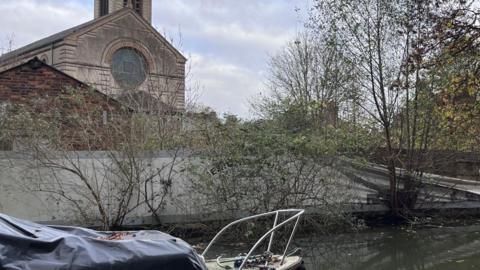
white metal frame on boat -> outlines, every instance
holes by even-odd
[[[270,237],[268,245],[267,252],[270,252],[274,238],[275,231],[283,227],[291,222],[295,221],[295,224],[293,228],[288,241],[285,248],[282,256],[282,260],[280,264],[283,265],[289,248],[294,236],[300,220],[300,217],[304,214],[305,210],[301,209],[286,209],[284,210],[279,210],[252,216],[240,219],[229,224],[219,231],[209,244],[202,254],[203,258],[205,256],[212,246],[224,232],[234,225],[263,217],[276,215],[275,216],[273,227],[260,238],[249,251],[245,257],[239,269],[237,270],[242,270],[247,262],[254,252],[269,235]],[[295,213],[290,217],[284,221],[277,225],[280,212],[281,213]]]

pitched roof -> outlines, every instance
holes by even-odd
[[[0,56],[0,61],[9,59],[14,56],[18,56],[43,47],[47,45],[61,41],[70,35],[84,28],[94,24],[100,19],[104,18],[98,18],[96,19],[77,26],[71,28],[60,32],[45,38],[29,44],[25,46]]]
[[[23,66],[29,66],[34,69],[37,69],[41,67],[45,67],[73,80],[83,87],[90,89],[103,98],[115,103],[131,112],[159,113],[170,114],[175,114],[179,112],[179,110],[173,106],[163,102],[158,98],[143,91],[133,92],[128,92],[116,98],[110,96],[96,89],[56,68],[38,59],[38,57],[35,57],[25,62],[21,63],[3,71],[0,71],[0,75],[6,73]]]
[[[91,88],[90,86],[83,82],[48,64],[38,59],[38,57],[34,57],[34,58],[10,68],[0,72],[0,75],[11,71],[24,66],[29,66],[34,69],[37,69],[41,67],[45,67],[54,71],[55,72],[60,74],[71,79],[77,83],[82,87],[90,89],[94,91],[98,95],[105,99],[110,101],[126,109],[131,112],[135,110],[127,104],[125,104],[114,98],[100,91],[95,88]]]
[[[126,10],[132,13],[150,28],[164,40],[169,46],[173,50],[186,60],[182,53],[181,53],[173,46],[149,23],[141,16],[140,16],[130,8],[127,7],[111,13],[71,28],[60,32],[45,38],[37,41],[15,50],[0,56],[0,62],[5,61],[13,57],[22,55],[24,54],[46,46],[63,40],[73,34],[80,32],[86,28],[95,24],[100,21],[113,17],[119,13],[125,12]]]

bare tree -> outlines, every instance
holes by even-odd
[[[272,118],[295,108],[304,120],[319,128],[328,124],[335,124],[340,110],[344,111],[355,90],[352,86],[353,81],[351,77],[351,64],[338,47],[335,31],[330,32],[329,36],[321,40],[308,30],[298,35],[296,39],[285,47],[281,53],[272,57],[269,64],[270,68],[267,85],[272,94],[253,104],[256,112],[264,118]]]
[[[7,35],[5,39],[5,41],[0,44],[0,56],[7,53],[11,52],[14,49],[15,45],[15,37],[14,33],[10,33],[12,34]]]
[[[70,206],[85,221],[101,222],[103,229],[110,229],[122,225],[127,217],[142,214],[139,208],[146,207],[159,222],[159,214],[162,210],[171,191],[177,162],[178,150],[174,150],[169,158],[162,160],[157,159],[157,152],[167,144],[165,135],[157,133],[159,122],[152,116],[137,115],[117,102],[109,99],[108,105],[95,103],[95,99],[104,99],[104,96],[93,90],[72,89],[43,101],[41,108],[33,107],[29,105],[17,105],[8,120],[8,130],[12,139],[16,141],[16,151],[26,155],[25,182],[19,183],[30,192],[46,194],[63,204]]]

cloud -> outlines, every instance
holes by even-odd
[[[186,55],[191,55],[190,60],[194,81],[199,83],[204,90],[199,101],[222,113],[229,112],[245,117],[249,117],[249,107],[248,100],[264,88],[263,81],[269,55],[275,54],[285,43],[293,38],[297,30],[303,26],[301,20],[305,18],[309,0],[174,0],[153,0],[153,25],[161,32],[172,38]],[[87,21],[93,18],[93,0],[0,0],[0,12],[9,16],[0,16],[0,47],[7,48],[6,38],[14,32],[15,47],[22,46],[39,39]],[[299,14],[294,11],[299,6],[304,12]],[[177,36],[180,31],[182,40]]]
[[[307,16],[309,1],[303,0],[222,0],[178,0],[176,1],[160,1],[154,3],[154,23],[159,29],[163,29],[169,35],[175,36],[176,31],[180,31],[183,38],[183,51],[195,55],[190,60],[192,64],[192,72],[205,90],[200,101],[219,111],[234,113],[244,117],[249,117],[249,100],[265,88],[264,83],[269,56],[273,55],[281,49],[284,44],[294,38],[296,32],[303,27],[303,22]],[[301,8],[300,13],[295,12],[296,8]]]
[[[0,25],[2,26],[0,32],[0,47],[8,48],[8,40],[13,36],[14,46],[17,48],[28,44],[39,39],[56,33],[87,21],[93,18],[93,14],[89,5],[85,5],[84,1],[24,0],[2,0],[0,3],[0,11],[8,16],[0,16]]]
[[[245,117],[248,116],[249,108],[249,104],[248,99],[257,93],[263,86],[261,77],[256,74],[254,70],[248,69],[241,66],[235,65],[217,60],[217,59],[205,57],[201,55],[193,54],[190,59],[194,63],[193,70],[195,78],[194,79],[198,78],[203,88],[200,98],[200,102],[209,106],[221,113],[231,113],[241,115]]]

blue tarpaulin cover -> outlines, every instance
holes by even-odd
[[[207,270],[206,266],[200,256],[194,251],[192,247],[182,240],[157,231],[144,231],[111,233],[73,227],[46,226],[14,218],[0,214],[0,269],[11,270],[155,270]]]

